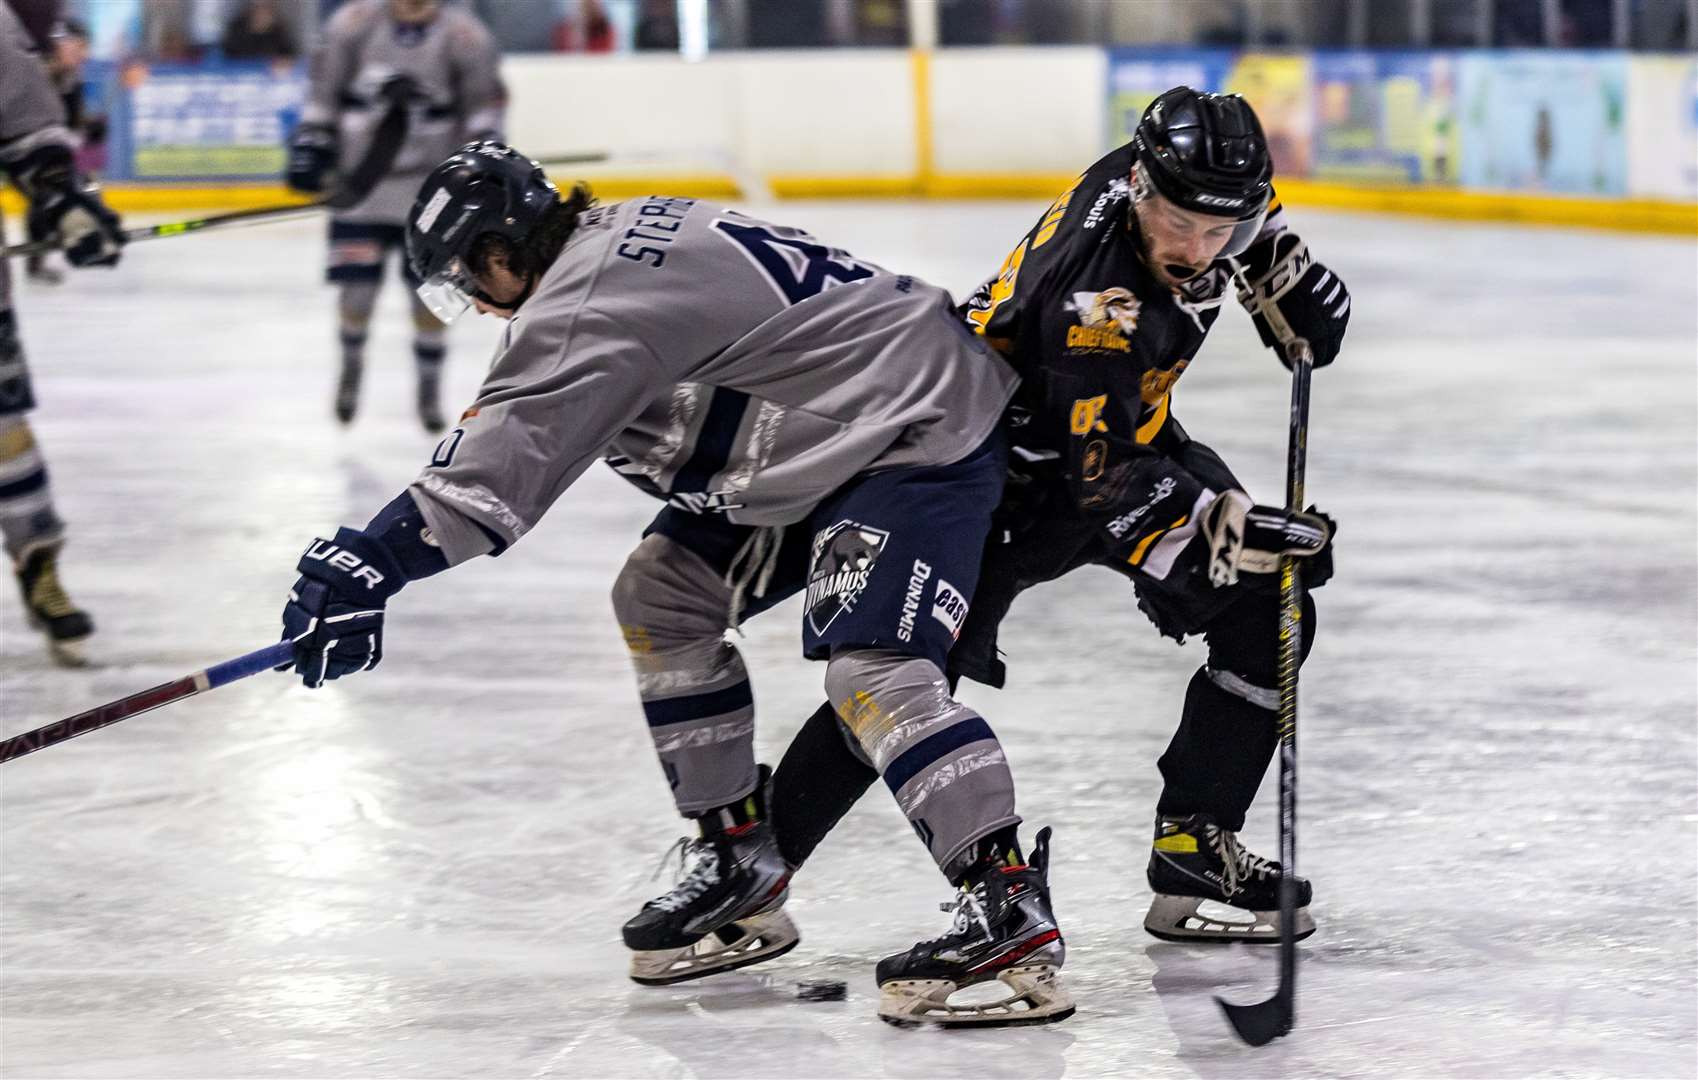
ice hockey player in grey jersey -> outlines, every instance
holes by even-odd
[[[495,40],[469,10],[431,0],[350,0],[330,19],[313,59],[309,102],[291,142],[287,177],[291,188],[321,194],[335,171],[345,173],[364,157],[376,129],[390,109],[406,110],[407,136],[390,172],[360,204],[335,212],[330,223],[328,279],[339,287],[338,310],[342,366],[335,397],[335,414],[346,424],[357,412],[369,326],[389,254],[400,249],[407,212],[426,173],[467,140],[500,137],[504,104]],[[419,421],[433,434],[444,429],[439,386],[446,353],[446,329],[416,299],[412,307]]]
[[[623,927],[635,981],[662,985],[762,960],[793,947],[798,933],[782,911],[790,873],[777,849],[768,807],[768,773],[753,757],[753,692],[741,657],[724,630],[791,595],[804,591],[803,654],[825,662],[825,691],[940,868],[955,886],[957,948],[948,958],[920,945],[881,964],[881,1015],[896,1022],[1033,1023],[1063,1019],[1074,1008],[1056,980],[1065,950],[1048,901],[1048,829],[1023,858],[1010,768],[988,722],[949,694],[942,665],[967,612],[1006,463],[999,419],[1017,384],[1011,368],[963,327],[943,290],[867,263],[800,232],[693,199],[649,197],[600,208],[581,187],[563,202],[533,163],[498,143],[468,145],[426,179],[408,227],[409,258],[433,309],[447,319],[473,305],[511,320],[482,392],[415,482],[365,526],[310,543],[283,617],[297,672],[310,687],[378,663],[386,600],[407,582],[515,544],[599,457],[665,504],[615,581],[612,600],[634,665],[648,730],[680,813],[697,822],[676,888],[648,904]],[[945,1000],[958,987],[994,980],[1007,987],[1003,1005],[959,1006]]]
[[[73,160],[74,138],[65,123],[63,106],[40,61],[30,51],[29,38],[13,11],[0,1],[0,171],[28,198],[27,227],[33,238],[58,238],[72,266],[115,265],[123,238],[117,217],[102,202],[97,189],[76,173]],[[0,258],[0,538],[12,562],[31,624],[43,631],[55,658],[68,665],[82,662],[81,646],[93,630],[93,620],[66,595],[58,576],[58,556],[64,542],[64,526],[56,511],[43,456],[25,416],[35,402],[11,304],[8,262]],[[0,227],[0,248],[6,243]]]

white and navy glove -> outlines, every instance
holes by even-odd
[[[12,167],[14,179],[29,200],[25,229],[32,240],[56,240],[70,265],[77,267],[116,265],[126,238],[119,218],[101,199],[98,186],[77,173],[69,149],[62,146],[48,146],[38,149]]]
[[[293,667],[307,687],[317,688],[326,681],[375,667],[382,659],[382,636],[386,601],[408,581],[394,554],[383,543],[361,531],[344,527],[330,540],[318,538],[311,543],[296,566],[301,575],[292,588],[283,615],[283,639],[295,643]]]
[[[1348,323],[1351,295],[1341,279],[1324,265],[1313,260],[1302,238],[1289,231],[1282,231],[1251,245],[1238,260],[1244,273],[1237,298],[1251,315],[1263,343],[1274,350],[1289,369],[1291,361],[1286,349],[1294,340],[1305,340],[1311,349],[1315,368],[1325,366],[1337,358]]]
[[[308,194],[319,194],[325,190],[328,175],[335,169],[339,154],[339,141],[337,132],[333,127],[321,124],[300,124],[291,140],[288,150],[285,178],[288,186],[296,191]]]
[[[1294,512],[1281,507],[1256,505],[1242,490],[1228,490],[1213,500],[1203,512],[1201,526],[1209,551],[1208,573],[1211,584],[1220,587],[1236,584],[1241,574],[1272,574],[1278,571],[1280,557],[1288,555],[1304,560],[1303,581],[1310,588],[1318,587],[1332,576],[1331,542],[1337,526],[1331,517],[1311,507],[1308,511]]]

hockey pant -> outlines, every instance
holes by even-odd
[[[1002,478],[999,442],[950,467],[892,470],[860,478],[824,502],[806,522],[782,531],[759,530],[669,508],[661,514],[618,577],[612,599],[634,667],[651,737],[680,812],[691,817],[745,797],[756,784],[753,695],[741,655],[724,637],[728,625],[805,589],[804,654],[827,661],[824,684],[844,756],[832,764],[853,781],[866,774],[882,775],[911,824],[946,875],[978,839],[1018,822],[1011,774],[996,736],[982,716],[953,699],[941,666],[972,593],[951,583],[976,581],[978,559]]]

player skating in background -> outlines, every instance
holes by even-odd
[[[1348,320],[1350,294],[1287,227],[1271,185],[1272,167],[1259,122],[1244,99],[1180,88],[1165,93],[1147,109],[1133,141],[1094,164],[1047,212],[962,310],[969,324],[1013,364],[1023,381],[1013,409],[1010,483],[983,566],[976,604],[950,657],[950,673],[1001,687],[1005,673],[996,651],[997,627],[1020,591],[1087,565],[1104,566],[1132,580],[1140,608],[1166,637],[1203,636],[1209,653],[1189,685],[1178,730],[1158,764],[1164,780],[1146,878],[1155,896],[1144,926],[1158,937],[1199,941],[1278,941],[1277,863],[1249,853],[1236,837],[1277,745],[1278,555],[1302,556],[1304,584],[1317,588],[1331,575],[1331,519],[1255,504],[1217,454],[1187,434],[1171,412],[1173,385],[1200,349],[1241,267],[1251,288],[1239,294],[1266,345],[1280,353],[1294,337],[1308,341],[1318,367],[1336,358]],[[777,770],[775,819],[783,855],[796,867],[875,777],[856,761],[832,707],[822,706],[799,733]],[[1312,934],[1309,882],[1299,879],[1297,934]],[[1203,900],[1222,902],[1240,913],[1226,922],[1197,913]],[[1314,642],[1315,605],[1305,596],[1302,655]]]
[[[407,213],[426,173],[468,140],[500,137],[504,101],[495,39],[468,10],[430,0],[350,0],[329,20],[312,60],[310,97],[290,146],[287,177],[290,187],[313,194],[324,193],[330,175],[363,159],[375,131],[390,108],[407,110],[407,136],[390,172],[361,203],[331,216],[328,279],[339,287],[338,308],[341,369],[334,402],[335,415],[346,424],[357,412],[369,328],[389,253],[401,249]],[[445,428],[440,402],[440,380],[446,354],[446,330],[415,296],[412,304],[418,416],[425,429],[436,434]],[[404,257],[400,271],[411,281]]]
[[[417,481],[361,530],[346,528],[309,546],[283,619],[308,686],[377,664],[386,600],[407,582],[516,543],[590,463],[604,456],[628,480],[667,503],[628,560],[612,590],[651,737],[680,813],[699,824],[700,838],[686,841],[679,883],[624,925],[635,980],[660,985],[768,958],[793,947],[797,932],[782,911],[790,875],[771,832],[767,772],[753,757],[753,696],[741,655],[724,637],[742,619],[805,589],[804,655],[825,661],[824,686],[957,894],[948,952],[927,943],[879,964],[886,1018],[964,1023],[1047,1022],[1073,1012],[1055,978],[1065,952],[1047,897],[1048,830],[1040,832],[1029,863],[1022,856],[1011,773],[989,724],[950,696],[942,666],[968,604],[1006,468],[999,419],[1015,388],[1014,372],[962,326],[943,290],[855,259],[800,232],[689,199],[654,197],[595,208],[582,188],[562,204],[536,165],[497,143],[466,147],[426,179],[406,239],[421,293],[445,319],[472,305],[513,319],[480,395]],[[954,988],[1000,978],[1019,1011],[943,1006]]]
[[[74,138],[65,125],[64,108],[40,61],[30,53],[29,39],[10,7],[0,2],[0,169],[28,200],[27,227],[31,236],[61,238],[67,260],[74,266],[115,265],[123,239],[117,217],[102,203],[97,189],[77,174],[73,160]],[[93,631],[92,619],[66,595],[58,576],[58,558],[66,530],[55,509],[45,461],[25,415],[36,404],[11,302],[8,261],[0,258],[0,539],[13,564],[30,622],[44,632],[55,657],[63,663],[81,663],[81,645]]]

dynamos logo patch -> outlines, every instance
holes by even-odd
[[[805,602],[809,624],[815,634],[823,634],[842,611],[852,609],[867,585],[874,565],[887,544],[890,533],[845,520],[820,531],[814,538]]]

